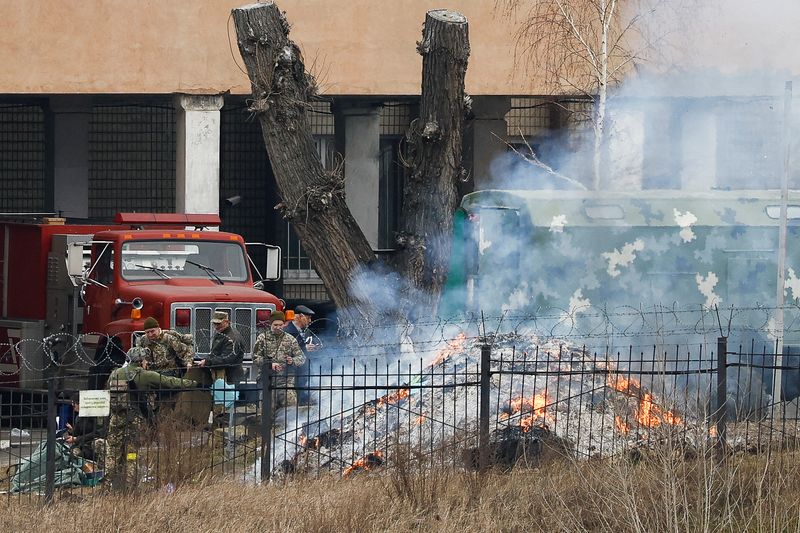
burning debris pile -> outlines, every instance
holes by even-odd
[[[510,466],[524,457],[528,461],[549,448],[580,458],[606,457],[674,435],[698,444],[710,438],[704,417],[690,416],[686,404],[679,413],[665,401],[679,393],[662,385],[653,390],[617,367],[617,362],[555,341],[543,342],[536,337],[510,334],[495,337],[492,349],[490,400],[491,454],[495,462]],[[275,450],[279,471],[310,473],[338,469],[347,476],[391,462],[391,447],[405,445],[423,455],[438,456],[444,464],[467,466],[475,461],[480,391],[478,384],[481,345],[462,335],[445,344],[423,371],[396,376],[395,384],[385,383],[387,393],[334,414],[322,416],[322,409],[310,414],[303,423],[279,436],[284,445]]]

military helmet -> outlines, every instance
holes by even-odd
[[[146,358],[149,354],[149,350],[145,348],[141,347],[134,346],[128,350],[126,356],[129,363],[137,363],[141,361]]]

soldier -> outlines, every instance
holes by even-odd
[[[198,386],[197,382],[164,375],[147,369],[146,349],[134,347],[127,354],[128,364],[113,371],[109,377],[108,386],[111,398],[110,403],[111,409],[105,448],[105,470],[113,485],[118,483],[123,487],[132,487],[136,480],[136,461],[140,437],[147,413],[147,403],[145,397],[148,392],[163,389],[194,388]]]
[[[223,377],[228,384],[237,384],[242,378],[244,373],[242,365],[245,351],[244,341],[240,333],[231,326],[228,313],[221,311],[215,311],[211,321],[215,329],[211,350],[207,357],[197,363],[198,366],[211,369],[214,378]]]
[[[184,369],[191,366],[194,351],[192,335],[182,334],[173,330],[162,330],[157,320],[153,317],[148,317],[144,322],[144,335],[138,338],[135,346],[149,349],[148,368],[157,372],[174,376],[182,376]]]
[[[270,329],[257,337],[253,351],[253,359],[255,368],[260,373],[264,360],[269,360],[275,375],[272,381],[272,385],[279,389],[275,391],[273,405],[275,409],[297,403],[294,374],[288,372],[288,366],[300,367],[305,363],[305,357],[294,337],[284,331],[285,317],[284,313],[276,311],[270,314]]]

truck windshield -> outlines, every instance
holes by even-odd
[[[234,281],[243,282],[249,280],[249,273],[242,246],[238,243],[215,241],[159,240],[155,241],[130,241],[122,244],[122,277],[127,280],[146,280],[180,278],[192,278],[215,279],[204,266],[209,268],[221,281]]]

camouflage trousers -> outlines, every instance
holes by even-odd
[[[132,410],[111,412],[106,439],[96,439],[93,443],[96,461],[104,469],[106,479],[110,480],[114,488],[131,489],[138,484],[138,451],[144,420],[138,413]]]
[[[295,375],[275,375],[272,379],[272,386],[278,389],[273,391],[273,410],[297,404],[297,394],[294,389],[295,383]]]

